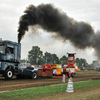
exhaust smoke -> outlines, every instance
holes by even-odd
[[[29,5],[24,12],[25,14],[20,17],[18,32],[18,40],[19,44],[21,40],[22,39],[26,32],[29,28],[29,26],[34,26],[32,30],[34,30],[34,27],[38,25],[40,27],[48,32],[52,33],[50,34],[54,33],[57,35],[55,36],[64,40],[64,41],[69,40],[75,47],[80,49],[84,49],[88,47],[90,47],[94,48],[96,56],[100,61],[100,52],[99,54],[100,47],[99,42],[100,44],[100,32],[95,33],[93,27],[88,23],[81,21],[79,22],[70,17],[65,13],[54,6],[55,5],[49,4],[41,4],[37,6],[31,5]],[[34,32],[33,34],[35,34]]]

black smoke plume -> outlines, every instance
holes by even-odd
[[[55,33],[57,37],[61,37],[61,39],[68,40],[77,48],[82,49],[84,49],[88,47],[91,47],[95,49],[95,53],[100,61],[100,52],[99,54],[100,47],[99,42],[100,44],[100,32],[94,33],[94,29],[93,28],[89,23],[83,22],[84,21],[79,22],[70,17],[65,13],[54,6],[55,5],[49,4],[41,4],[37,6],[31,5],[28,6],[24,12],[25,14],[21,16],[19,23],[18,34],[18,42],[20,42],[23,37],[24,36],[26,31],[28,31],[29,26],[33,26],[37,25],[41,26],[41,28],[51,33]]]

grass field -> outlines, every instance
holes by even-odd
[[[65,93],[67,86],[67,84],[63,84],[63,85],[50,86],[42,87],[31,88],[19,90],[15,90],[7,92],[0,93],[0,100],[38,100],[38,98],[41,98],[42,96],[42,98],[47,96],[51,96],[55,94],[59,93],[63,94],[61,93]],[[100,80],[96,80],[94,81],[90,81],[75,83],[73,83],[74,89],[74,91],[86,89],[91,88],[95,86],[100,86]],[[63,91],[61,91],[62,88]]]
[[[79,71],[75,73],[100,73],[100,71],[99,71],[87,70],[88,71],[84,70],[85,71]]]

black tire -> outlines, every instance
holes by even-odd
[[[71,76],[73,78],[75,75],[75,73],[71,73],[71,74],[70,76],[68,72],[67,74],[69,79]]]
[[[7,69],[4,75],[5,79],[11,79],[13,76],[13,70],[11,69]]]
[[[37,79],[38,75],[37,76],[37,72],[33,72],[32,75],[31,79],[32,78],[33,79]]]
[[[68,77],[69,79],[70,77],[70,76],[68,72],[66,72],[66,73]]]
[[[72,73],[71,75],[72,79],[75,75],[75,73]]]

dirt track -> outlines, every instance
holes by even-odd
[[[0,77],[0,91],[14,90],[19,89],[28,88],[42,86],[52,85],[57,84],[61,84],[62,82],[62,78],[39,78],[35,80],[29,79],[16,79],[14,76],[12,80],[5,80],[4,78]],[[100,73],[96,73],[90,74],[92,73],[88,74],[81,74],[77,73],[73,79],[73,82],[83,81],[95,79],[96,78],[100,79]],[[67,77],[66,80],[66,84],[68,80],[68,79]]]

